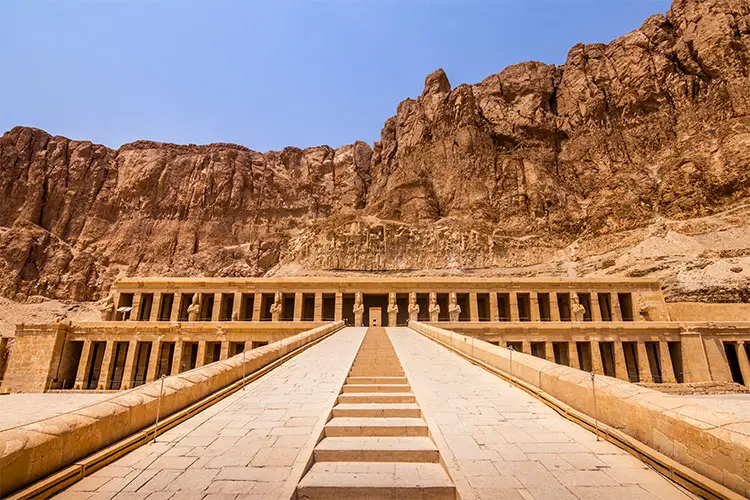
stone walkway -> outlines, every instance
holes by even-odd
[[[299,355],[238,392],[159,437],[157,443],[144,446],[72,486],[55,498],[88,499],[119,499],[188,500],[289,498],[320,434],[364,335],[366,328],[346,328]]]
[[[116,396],[112,393],[81,393],[75,394],[47,393],[39,394],[12,394],[0,396],[0,430],[30,423],[65,413]]]
[[[588,499],[627,500],[692,498],[628,453],[605,441],[597,442],[594,434],[561,417],[550,408],[519,389],[509,387],[508,383],[463,359],[432,341],[407,328],[387,328],[388,332],[452,477],[463,499]]]

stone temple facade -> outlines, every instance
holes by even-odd
[[[405,326],[410,320],[434,325],[560,364],[633,382],[660,383],[706,382],[733,382],[750,385],[750,324],[745,304],[665,303],[659,282],[647,279],[546,279],[349,277],[345,278],[129,278],[116,281],[109,296],[101,301],[102,321],[18,326],[2,386],[4,392],[83,391],[109,391],[133,388],[166,375],[175,375],[325,324],[342,320],[353,326]]]

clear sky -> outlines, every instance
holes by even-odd
[[[325,144],[335,147],[358,140],[377,141],[385,119],[393,115],[400,100],[420,95],[426,75],[442,66],[453,85],[477,82],[509,65],[529,59],[562,65],[570,48],[577,42],[607,42],[638,27],[647,16],[668,11],[669,0],[269,0],[261,1],[119,0],[0,0],[0,131],[19,125],[29,125],[75,139],[91,140],[112,147],[140,139],[182,143],[234,142],[261,151],[292,145],[302,147]]]

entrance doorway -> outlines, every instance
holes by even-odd
[[[369,326],[373,326],[373,316],[379,316],[379,321],[378,326],[396,326],[394,325],[389,325],[387,316],[388,298],[388,294],[364,294],[363,299],[364,313],[363,324]]]
[[[378,327],[382,326],[381,308],[377,307],[369,307],[369,321],[368,325],[374,327]]]

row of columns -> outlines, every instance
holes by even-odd
[[[556,292],[550,291],[535,291],[533,292],[489,292],[489,320],[495,322],[500,321],[500,313],[498,305],[498,293],[509,295],[510,321],[520,321],[518,293],[528,294],[530,298],[530,321],[541,321],[539,294],[549,294],[550,322],[561,321]],[[590,297],[590,313],[591,321],[602,321],[599,294],[609,294],[612,321],[623,321],[623,316],[616,292],[588,292]],[[201,292],[201,301],[210,294],[214,297],[213,308],[210,321],[220,321],[222,296],[232,292],[216,292],[212,294]],[[479,322],[478,292],[469,292],[470,321]],[[154,292],[149,321],[158,321],[161,308],[162,292]],[[314,321],[318,322],[322,321],[323,303],[323,292],[314,292]],[[139,320],[143,293],[134,293],[130,320]],[[294,321],[301,321],[303,312],[303,292],[295,292]],[[181,293],[175,291],[169,321],[176,322],[179,318]],[[251,321],[260,321],[262,304],[260,292],[255,292]],[[340,321],[343,317],[343,292],[335,292],[335,321]],[[235,314],[241,311],[243,292],[233,292],[233,308]],[[568,294],[570,299],[572,292],[560,292]],[[571,321],[576,318],[571,313]]]
[[[615,377],[624,380],[629,380],[626,360],[622,341],[598,341],[593,340],[585,342],[591,345],[591,371],[600,375],[605,375],[604,364],[601,354],[600,343],[608,343],[614,345],[614,359]],[[521,340],[523,353],[532,355],[531,343],[545,343],[544,359],[555,363],[554,350],[554,344],[567,344],[569,367],[584,369],[579,358],[577,346],[577,341],[561,342]],[[675,383],[676,379],[667,342],[659,341],[659,360],[662,383]],[[646,342],[637,341],[637,368],[640,382],[654,382],[646,348]],[[750,365],[748,365],[748,375],[750,375]],[[514,342],[507,342],[508,346]]]

